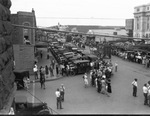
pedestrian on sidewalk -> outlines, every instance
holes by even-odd
[[[61,102],[60,91],[58,87],[55,93],[56,97],[56,101],[57,109],[60,109],[58,108],[63,109],[62,106]]]
[[[49,54],[47,54],[47,59],[49,59]]]
[[[56,75],[58,76],[59,73],[58,64],[56,64]]]
[[[52,68],[54,69],[55,64],[55,60],[53,58],[52,63]]]
[[[49,66],[50,75],[51,77],[54,76],[53,73],[52,65]]]
[[[60,94],[62,102],[64,101],[65,88],[63,84],[61,84],[60,90]]]
[[[137,80],[136,77],[132,83],[133,89],[133,96],[136,97],[137,97]]]
[[[38,79],[38,68],[36,62],[35,62],[33,70],[34,74],[35,80]]]
[[[45,90],[45,68],[41,66],[40,71],[40,77],[41,89],[44,88]]]
[[[48,77],[49,71],[48,70],[48,66],[46,64],[45,69],[45,73],[47,79]]]
[[[147,84],[144,84],[143,89],[144,101],[144,105],[148,105],[148,89]]]

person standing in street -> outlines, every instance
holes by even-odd
[[[133,89],[133,96],[136,97],[137,97],[137,80],[136,77],[132,83]]]
[[[148,87],[147,100],[149,108],[150,106],[150,88]]]
[[[107,87],[108,85],[107,91],[108,93],[112,93],[111,84],[111,80],[109,78],[107,81]]]
[[[147,103],[148,99],[148,89],[147,84],[144,84],[143,89],[144,101],[144,105],[148,105],[148,101]]]
[[[85,88],[88,87],[88,79],[87,74],[86,72],[83,76],[84,84],[85,84]]]
[[[61,98],[60,93],[60,92],[59,88],[58,88],[55,93],[56,97],[56,101],[57,109],[60,109],[58,108],[63,109],[62,107],[61,100],[60,96]]]
[[[115,72],[117,72],[118,65],[119,64],[115,63]]]
[[[101,81],[101,85],[102,89],[101,87],[101,93],[107,95],[107,97],[110,97],[107,91],[107,87],[106,82],[104,78],[102,78]]]
[[[63,84],[61,84],[60,91],[61,100],[64,101],[65,88]]]

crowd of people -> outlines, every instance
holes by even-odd
[[[113,66],[110,59],[110,61],[105,61],[103,60],[95,63],[94,64],[91,68],[90,75],[90,82],[91,86],[96,88],[97,92],[100,93],[107,95],[109,98],[109,94],[107,93],[112,93],[111,86],[111,77],[113,74]],[[85,73],[83,77],[84,83],[86,88],[87,87],[88,87],[89,82],[88,81],[87,73]],[[100,65],[96,66],[96,64],[97,63]]]
[[[116,50],[112,50],[112,55],[114,55],[119,57],[125,60],[138,63],[143,65],[147,68],[149,68],[150,66],[150,60],[149,56],[143,53],[139,52],[128,51]]]

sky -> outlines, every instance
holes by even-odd
[[[11,8],[10,9],[12,14],[16,14],[18,11],[22,11],[31,12],[33,7],[34,8],[36,17],[37,26],[46,27],[57,25],[59,23],[62,25],[91,25],[112,26],[125,26],[125,19],[135,18],[134,17],[134,7],[137,6],[141,5],[148,4],[150,3],[150,0],[11,0],[12,4]]]

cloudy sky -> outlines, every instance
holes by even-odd
[[[150,0],[10,0],[12,1],[11,12],[13,14],[18,12],[19,11],[24,11],[31,12],[32,8],[34,8],[36,16],[37,24],[37,26],[41,26],[44,27],[56,25],[58,24],[58,22],[62,25],[92,25],[113,26],[125,26],[125,19],[129,19],[134,17],[133,12],[134,14],[134,7],[137,6],[150,3]]]

